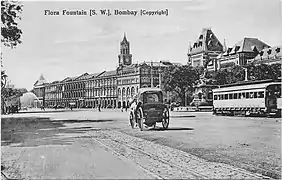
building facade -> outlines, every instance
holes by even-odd
[[[250,59],[249,58],[248,63],[259,64],[268,64],[281,63],[282,61],[282,54],[281,50],[282,46],[274,46],[276,47],[266,48],[261,50],[254,59]]]
[[[40,107],[45,104],[45,86],[48,84],[46,80],[43,76],[44,75],[41,75],[38,80],[34,83],[33,93],[36,95],[38,99],[36,99],[36,105],[34,106],[39,107]]]
[[[270,48],[270,46],[260,40],[256,38],[244,38],[244,39],[235,44],[232,48],[227,48],[227,50],[219,56],[217,60],[219,65],[218,65],[217,69],[225,68],[229,68],[234,66],[236,65],[243,66],[247,64],[249,60],[254,59],[262,50],[266,48]]]
[[[133,97],[140,87],[161,87],[162,81],[163,81],[162,74],[165,68],[171,65],[180,65],[175,63],[170,63],[169,61],[145,62],[138,64],[132,64],[132,54],[130,54],[130,44],[125,35],[124,36],[120,44],[120,53],[118,56],[118,62],[119,66],[116,70],[108,71],[92,74],[85,73],[77,77],[68,77],[61,81],[55,81],[44,85],[45,107],[51,108],[56,107],[58,108],[63,107],[68,107],[73,106],[79,108],[96,108],[99,104],[103,108],[119,108],[128,106],[129,102]]]
[[[201,66],[205,67],[206,68],[208,64],[220,54],[223,52],[223,46],[217,38],[210,28],[203,28],[202,32],[201,33],[196,42],[194,42],[192,46],[190,43],[188,50],[188,55],[187,53],[188,59],[188,65],[190,65],[194,67]]]

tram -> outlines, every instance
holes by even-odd
[[[240,83],[231,84],[222,86],[219,88],[213,89],[213,113],[216,115],[232,115],[255,116],[262,116],[281,117],[282,100],[281,95],[281,79],[277,80],[270,80],[252,81]]]

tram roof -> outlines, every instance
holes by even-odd
[[[274,84],[281,84],[281,79],[277,79],[279,80],[269,80],[253,81],[241,83],[237,83],[221,86],[220,87],[220,88],[213,89],[213,92],[221,92],[228,91],[241,90],[246,89],[244,90],[251,89],[255,89],[264,88],[269,85]]]

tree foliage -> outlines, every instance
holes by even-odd
[[[2,24],[1,29],[1,43],[2,43],[6,46],[13,48],[22,42],[20,40],[22,33],[21,29],[19,29],[17,20],[21,19],[19,15],[22,11],[22,5],[18,2],[15,1],[1,0],[1,20]]]
[[[164,73],[164,89],[168,91],[176,92],[178,96],[181,100],[181,104],[184,105],[185,97],[185,93],[189,92],[193,92],[195,83],[199,78],[200,74],[200,69],[197,69],[190,66],[185,65],[183,66],[171,66],[166,69]]]
[[[277,79],[282,76],[281,75],[281,66],[282,65],[279,63],[269,65],[265,64],[255,65],[251,64],[244,67],[244,68],[240,66],[235,66],[231,68],[227,69],[222,69],[218,71],[214,74],[215,84],[219,85],[235,83],[240,81],[244,81],[245,79],[245,67],[247,70],[247,79],[250,80],[258,80],[273,79]]]

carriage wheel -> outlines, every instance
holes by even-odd
[[[164,129],[167,129],[169,125],[169,110],[166,108],[164,108],[162,121],[162,125]]]
[[[136,128],[134,127],[136,126],[134,117],[132,113],[130,113],[129,119],[132,129]]]
[[[139,127],[142,132],[144,130],[144,126],[145,118],[144,120],[143,112],[141,108],[140,107],[137,111],[136,116]]]

